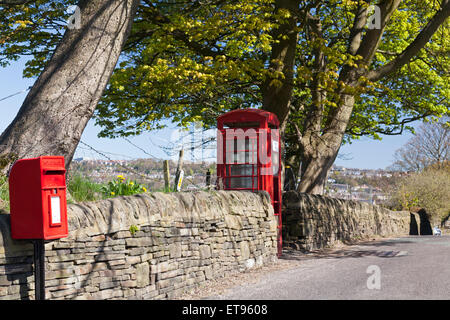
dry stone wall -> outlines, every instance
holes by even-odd
[[[69,237],[46,242],[46,299],[170,299],[205,281],[267,263],[276,260],[277,222],[267,193],[213,191],[190,193],[157,193],[115,198],[107,200],[68,205]],[[10,236],[9,214],[0,214],[0,299],[34,299],[34,282],[32,258],[33,246],[29,240],[12,240]]]
[[[362,202],[337,199],[322,196],[306,194],[294,191],[290,191],[283,194],[283,240],[285,245],[308,251],[331,246],[338,242],[360,239],[365,239],[375,235],[384,236],[396,236],[414,234],[414,230],[420,230],[420,219],[418,215],[405,211],[391,211],[382,207]]]

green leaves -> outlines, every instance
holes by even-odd
[[[88,178],[85,177],[80,174],[76,174],[75,176],[70,176],[67,182],[67,189],[72,198],[77,202],[93,201],[102,199],[102,184],[97,183],[93,182]]]

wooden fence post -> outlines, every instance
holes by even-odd
[[[173,191],[177,191],[177,188],[181,173],[183,164],[183,159],[184,151],[182,148],[179,153],[179,156],[177,168],[175,178],[173,189]]]
[[[170,177],[169,166],[169,162],[168,160],[164,160],[163,164],[164,166],[163,172],[164,172],[165,190],[165,192],[169,192],[170,190],[170,180],[169,182]]]

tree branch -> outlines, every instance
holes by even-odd
[[[399,135],[403,134],[404,129],[407,124],[420,120],[424,119],[433,114],[429,112],[426,112],[423,114],[404,119],[397,123],[388,124],[384,122],[378,122],[378,123],[378,127],[373,128],[373,127],[366,130],[362,130],[358,132],[353,131],[354,128],[350,127],[346,129],[346,134],[350,134],[356,136],[364,136],[368,135],[372,133],[376,133],[393,136],[394,135]],[[394,128],[388,128],[382,129],[379,125],[390,125]]]
[[[398,69],[410,61],[410,59],[416,55],[428,42],[441,24],[444,23],[450,14],[450,0],[443,0],[441,5],[441,9],[437,12],[424,28],[410,45],[396,58],[385,65],[376,70],[369,72],[367,78],[371,81],[377,81]]]
[[[390,19],[393,13],[398,7],[401,1],[402,0],[383,0],[379,5],[381,17],[380,29],[375,28],[367,31],[356,54],[361,56],[365,64],[369,65],[375,53],[378,48],[387,23]]]
[[[347,50],[350,54],[355,55],[358,50],[360,46],[361,42],[362,33],[367,22],[367,8],[361,5],[359,5],[356,12],[354,21],[353,26],[351,30],[350,37],[350,39]]]

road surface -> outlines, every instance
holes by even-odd
[[[265,274],[255,283],[242,284],[231,288],[222,294],[208,297],[208,299],[244,300],[277,300],[290,299],[314,300],[335,299],[341,300],[378,299],[450,299],[450,236],[413,236],[369,242],[324,254],[310,256],[293,252],[284,254],[283,259],[299,260],[293,269],[275,271]]]

